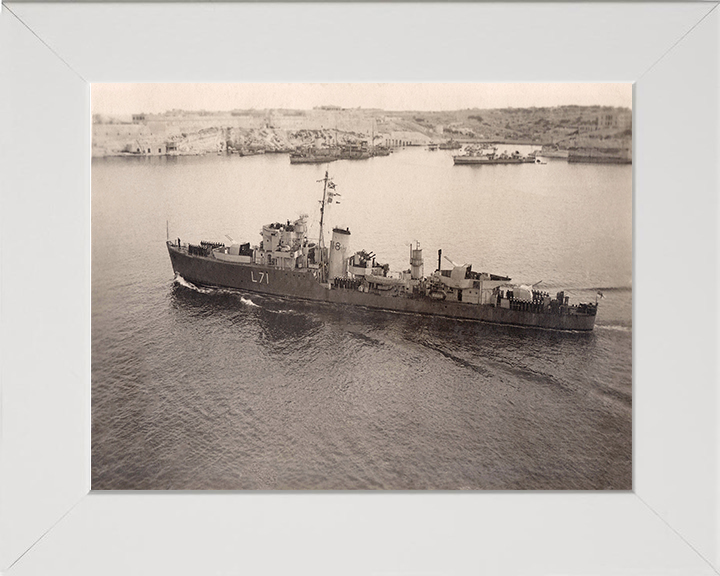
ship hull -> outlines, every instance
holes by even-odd
[[[603,156],[593,156],[571,155],[567,158],[569,163],[581,163],[604,164],[632,164],[631,158],[610,156],[605,157]]]
[[[339,159],[338,156],[322,155],[315,156],[290,156],[290,164],[313,164],[326,163],[333,162]]]
[[[546,151],[538,153],[538,156],[549,158],[557,158],[568,159],[569,155],[568,150],[558,150],[556,151]]]
[[[543,313],[507,309],[486,304],[480,305],[451,301],[437,301],[425,296],[414,297],[377,294],[339,288],[329,288],[316,280],[310,269],[282,269],[254,264],[245,264],[224,262],[211,257],[190,255],[168,241],[168,248],[174,272],[193,284],[234,288],[246,291],[305,300],[366,307],[375,309],[529,327],[559,330],[592,331],[595,320],[595,315]]]
[[[481,165],[514,164],[519,164],[534,163],[534,159],[515,159],[511,158],[503,159],[491,159],[476,157],[466,157],[458,156],[454,158],[454,165]]]

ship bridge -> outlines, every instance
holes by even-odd
[[[255,262],[261,264],[287,269],[302,268],[308,267],[308,263],[314,261],[307,238],[307,215],[303,215],[292,223],[288,220],[284,223],[275,223],[264,225],[261,231],[262,241],[255,254]]]

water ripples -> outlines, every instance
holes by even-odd
[[[603,292],[596,330],[590,334],[534,330],[291,300],[219,288],[199,287],[172,275],[164,242],[166,217],[181,228],[183,215],[199,203],[193,222],[177,232],[184,240],[226,232],[238,238],[227,214],[237,214],[246,230],[305,209],[317,201],[313,168],[309,186],[298,182],[292,197],[271,194],[298,174],[276,159],[253,159],[256,165],[272,164],[272,171],[244,172],[243,159],[190,159],[186,164],[99,162],[93,168],[92,489],[629,489],[631,485],[631,390],[632,290],[625,287],[627,266],[613,255],[620,244],[610,242],[596,253],[583,244],[566,250],[569,229],[587,229],[594,247],[602,238],[595,222],[579,221],[562,228],[565,217],[613,220],[617,215],[621,171],[610,171],[607,185],[587,191],[590,209],[578,213],[570,172],[549,184],[539,174],[538,189],[524,195],[522,187],[533,183],[528,171],[494,170],[490,188],[487,171],[446,169],[438,155],[426,172],[421,166],[427,157],[414,152],[359,167],[352,162],[337,166],[345,184],[343,208],[351,200],[374,209],[345,212],[359,249],[370,240],[395,268],[406,266],[407,246],[398,240],[421,232],[427,248],[440,241],[456,261],[480,255],[491,272],[521,271],[534,281],[551,271],[558,287],[589,300]],[[246,190],[266,190],[265,202],[248,211],[246,201],[225,190],[224,181],[241,178]],[[428,181],[443,191],[424,203],[411,201],[414,188]],[[378,181],[390,179],[398,194],[382,194]],[[448,239],[448,230],[476,230],[476,235]],[[213,202],[198,202],[197,190],[213,189]],[[527,230],[513,224],[512,210],[521,210]],[[572,167],[572,174],[596,174],[595,167]],[[134,219],[140,202],[144,214],[159,214],[158,218]],[[539,226],[537,214],[560,221]],[[396,217],[397,227],[389,227],[383,217]],[[559,172],[568,168],[562,164],[543,166]],[[541,203],[534,214],[529,201]],[[126,238],[121,250],[115,239]]]

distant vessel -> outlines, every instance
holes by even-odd
[[[461,143],[460,143],[452,139],[448,141],[443,143],[440,143],[438,147],[442,150],[450,150],[459,149],[462,147]]]
[[[335,148],[309,148],[290,154],[290,164],[305,164],[310,163],[314,164],[321,163],[328,163],[337,160],[340,156],[339,151]]]
[[[372,155],[370,150],[369,150],[365,141],[358,144],[347,144],[341,147],[339,154],[339,159],[354,160],[360,160],[369,159]]]
[[[392,153],[392,149],[385,146],[374,146],[370,152],[372,157],[379,156],[388,156]]]
[[[488,152],[478,152],[470,151],[464,155],[458,155],[453,157],[454,165],[499,164],[514,164],[535,163],[535,154],[524,156],[517,151],[511,154],[504,152],[498,155],[495,150]]]
[[[307,148],[294,153],[290,155],[290,160],[291,164],[304,164],[311,163],[315,164],[332,162],[338,160],[364,160],[372,157],[373,153],[367,146],[365,142],[358,144],[347,144],[340,146],[329,148]]]
[[[632,164],[632,158],[631,147],[625,148],[605,148],[583,147],[572,148],[569,150],[568,163],[590,163],[613,164]]]
[[[377,146],[375,144],[376,137],[375,136],[375,119],[372,123],[370,146],[369,150],[371,157],[385,156],[389,156],[392,151],[392,149],[385,145],[381,145]]]
[[[593,330],[598,302],[572,305],[562,290],[554,297],[531,286],[513,285],[509,277],[473,271],[470,264],[452,264],[451,269],[442,269],[442,250],[438,251],[437,269],[428,276],[423,276],[424,261],[420,245],[410,246],[409,269],[391,274],[388,265],[379,263],[374,253],[362,250],[351,253],[349,247],[351,234],[348,228],[334,227],[329,247],[324,244],[323,225],[326,205],[337,201],[336,186],[326,172],[323,182],[323,196],[320,209],[320,233],[317,242],[308,238],[307,214],[291,222],[263,225],[260,245],[233,243],[229,246],[216,242],[185,244],[168,240],[167,247],[174,272],[186,280],[197,285],[227,287],[271,295],[338,304],[352,305],[384,310],[550,329],[588,331]]]

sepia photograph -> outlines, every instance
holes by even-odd
[[[0,572],[11,574],[294,574],[386,576],[486,574],[713,574],[718,568],[717,317],[712,299],[676,297],[667,277],[689,276],[703,295],[717,293],[719,12],[713,3],[621,3],[100,3],[8,1],[0,9],[0,276],[1,388]],[[50,244],[40,259],[30,256],[31,243]]]
[[[96,84],[92,85],[91,487],[100,490],[632,490],[632,302],[633,263],[632,84]]]

